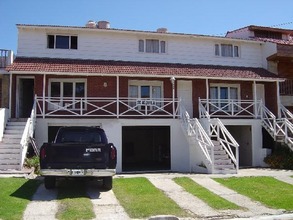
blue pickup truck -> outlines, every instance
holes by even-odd
[[[86,177],[102,179],[104,188],[108,190],[112,189],[112,185],[113,177],[116,173],[117,151],[114,145],[108,142],[106,135],[103,129],[96,127],[77,126],[75,127],[62,127],[58,130],[54,143],[44,143],[40,149],[40,171],[42,176],[44,176],[44,181],[46,189],[51,189],[56,187],[56,178],[64,177],[77,178]]]

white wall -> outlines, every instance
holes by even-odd
[[[115,31],[95,29],[76,29],[56,28],[55,30],[51,28],[19,28],[18,51],[17,56],[38,57],[61,58],[84,59],[120,60],[129,61],[154,62],[193,64],[218,65],[258,67],[263,67],[262,46],[254,41],[247,41],[218,37],[213,37],[173,34],[161,34],[144,32],[120,31]],[[57,34],[78,35],[78,50],[56,49],[47,49],[47,34]],[[157,39],[166,41],[166,54],[143,53],[138,52],[138,39]],[[239,46],[240,50],[240,58],[220,57],[214,56],[214,45],[216,44],[227,43],[231,43]]]
[[[263,158],[264,160],[264,155],[262,147],[263,143],[262,138],[262,127],[261,120],[255,119],[221,119],[224,125],[234,125],[239,126],[244,125],[251,126],[251,132],[252,138],[251,136],[252,142],[252,166],[262,166],[264,165]]]
[[[36,125],[36,142],[39,147],[44,143],[48,141],[48,126],[83,126],[81,125],[90,126],[101,126],[105,131],[108,137],[108,141],[112,143],[116,146],[117,150],[117,173],[122,172],[122,126],[170,126],[171,148],[171,170],[179,172],[189,172],[189,147],[181,128],[180,121],[177,119],[70,119],[72,120],[64,119],[42,119],[38,118]]]

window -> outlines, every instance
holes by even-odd
[[[216,56],[229,57],[239,57],[239,47],[235,45],[229,44],[215,44],[215,54]]]
[[[163,104],[161,99],[162,97],[162,82],[156,81],[141,81],[131,80],[129,83],[129,96],[131,99],[129,105],[133,107],[136,106],[137,109],[142,110],[151,110],[155,109],[155,106],[161,107]]]
[[[221,108],[223,110],[231,111],[232,107],[231,101],[237,101],[239,96],[240,88],[239,90],[239,85],[228,85],[230,86],[225,85],[221,85],[221,84],[218,85],[214,84],[216,85],[211,85],[210,90],[210,94],[211,104],[212,102],[211,110],[215,111],[216,110],[219,108]],[[236,111],[238,109],[235,105],[234,107],[234,111]]]
[[[76,109],[80,108],[80,104],[79,103],[75,104],[71,104],[73,103],[81,98],[85,98],[86,96],[85,92],[86,90],[86,84],[85,80],[79,80],[81,81],[66,79],[51,79],[49,83],[49,94],[51,98],[51,103],[52,101],[51,107],[48,108],[52,109],[56,108],[59,106],[63,106],[61,107],[67,106],[67,108],[72,109]]]
[[[282,33],[280,32],[267,31],[263,30],[255,30],[254,33],[255,37],[263,38],[278,39],[282,39]]]
[[[78,47],[78,38],[77,36],[73,36],[57,35],[48,35],[47,38],[47,48],[54,49],[77,49]]]
[[[139,52],[154,53],[166,53],[166,43],[165,41],[161,41],[156,39],[147,39],[145,40],[139,40]]]

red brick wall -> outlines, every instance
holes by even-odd
[[[265,101],[266,107],[276,115],[277,115],[278,111],[277,102],[277,87],[276,82],[269,83],[269,82],[264,84],[265,86]]]
[[[198,118],[199,116],[199,98],[204,99],[206,99],[206,80],[202,79],[194,79],[196,80],[192,80],[192,84],[193,90],[192,92],[193,96],[193,117],[194,117]]]

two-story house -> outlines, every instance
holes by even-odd
[[[164,170],[184,172],[199,172],[218,173],[237,172],[239,166],[261,166],[270,146],[264,146],[263,137],[266,129],[275,140],[282,130],[276,119],[280,111],[279,82],[284,80],[267,69],[267,58],[276,53],[276,43],[244,39],[177,33],[169,33],[166,28],[160,28],[156,31],[141,31],[110,28],[110,23],[103,21],[97,22],[89,21],[85,27],[18,24],[18,45],[17,56],[14,62],[8,69],[11,76],[11,103],[10,110],[11,118],[31,118],[27,124],[27,138],[33,134],[30,130],[35,130],[34,135],[38,146],[47,141],[52,141],[59,126],[84,125],[102,127],[106,132],[110,141],[114,143],[118,151],[117,172],[138,171],[155,171]],[[282,140],[288,143],[288,135],[282,133]]]

